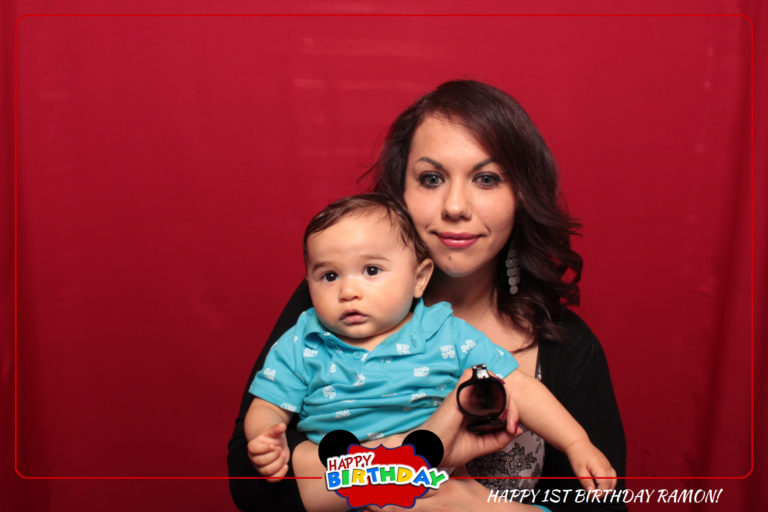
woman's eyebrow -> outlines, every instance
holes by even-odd
[[[431,158],[424,156],[426,157],[421,157],[416,161],[424,161],[434,166],[437,170],[444,171],[444,166],[439,162]],[[492,157],[482,161],[473,166],[472,170],[476,171],[491,163],[495,163],[495,161]]]
[[[495,163],[495,161],[493,158],[489,158],[477,164],[473,167],[473,171],[476,171],[487,165],[491,163]]]
[[[421,161],[425,161],[433,166],[438,170],[439,170],[443,171],[444,169],[443,165],[439,162],[428,157],[420,157],[417,161],[417,162]]]

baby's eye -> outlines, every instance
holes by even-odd
[[[423,186],[427,188],[434,188],[440,185],[444,181],[441,175],[435,172],[425,172],[420,175],[418,179],[419,183]]]
[[[326,272],[321,275],[321,280],[328,282],[332,282],[336,280],[338,278],[338,274],[335,272]]]
[[[374,265],[370,265],[365,268],[365,274],[368,276],[373,276],[377,275],[380,271],[380,267]]]
[[[493,187],[501,182],[501,178],[498,174],[484,173],[476,176],[474,180],[481,186],[487,188]]]

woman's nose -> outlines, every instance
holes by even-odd
[[[465,186],[459,182],[454,182],[447,190],[447,194],[443,203],[443,217],[454,220],[463,219],[468,219],[471,215],[471,204]]]

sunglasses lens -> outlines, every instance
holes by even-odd
[[[484,434],[505,429],[507,423],[503,420],[499,418],[493,420],[479,419],[469,423],[467,426],[468,431],[478,434]]]
[[[473,416],[484,417],[488,417],[497,416],[503,412],[506,407],[506,394],[500,381],[493,378],[480,380],[460,390],[458,399],[461,407],[465,413]]]

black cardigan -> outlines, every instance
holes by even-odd
[[[625,442],[623,429],[611,382],[606,360],[600,343],[585,323],[573,312],[565,310],[557,321],[568,333],[570,341],[563,343],[540,343],[538,356],[544,384],[584,428],[592,441],[607,457],[620,476],[625,475]],[[251,372],[243,394],[240,411],[235,421],[234,431],[228,445],[229,451],[227,459],[230,477],[258,476],[247,455],[244,431],[244,417],[254,396],[247,392],[256,372],[261,369],[269,349],[276,340],[296,322],[300,313],[312,306],[306,283],[302,282],[290,299],[280,316]],[[270,483],[262,479],[230,479],[230,490],[237,507],[245,512],[273,510],[284,512],[293,511],[304,511],[295,479],[285,479],[277,483]],[[546,443],[542,476],[574,476],[566,455]],[[553,511],[566,510],[592,511],[605,510],[627,510],[623,504],[570,504],[544,504]],[[578,480],[556,480],[540,479],[536,489],[582,489]],[[307,438],[296,430],[296,414],[287,432],[288,440],[291,449]],[[618,490],[625,486],[621,479],[616,486]],[[287,476],[293,476],[292,467]],[[568,494],[574,498],[575,491]]]

